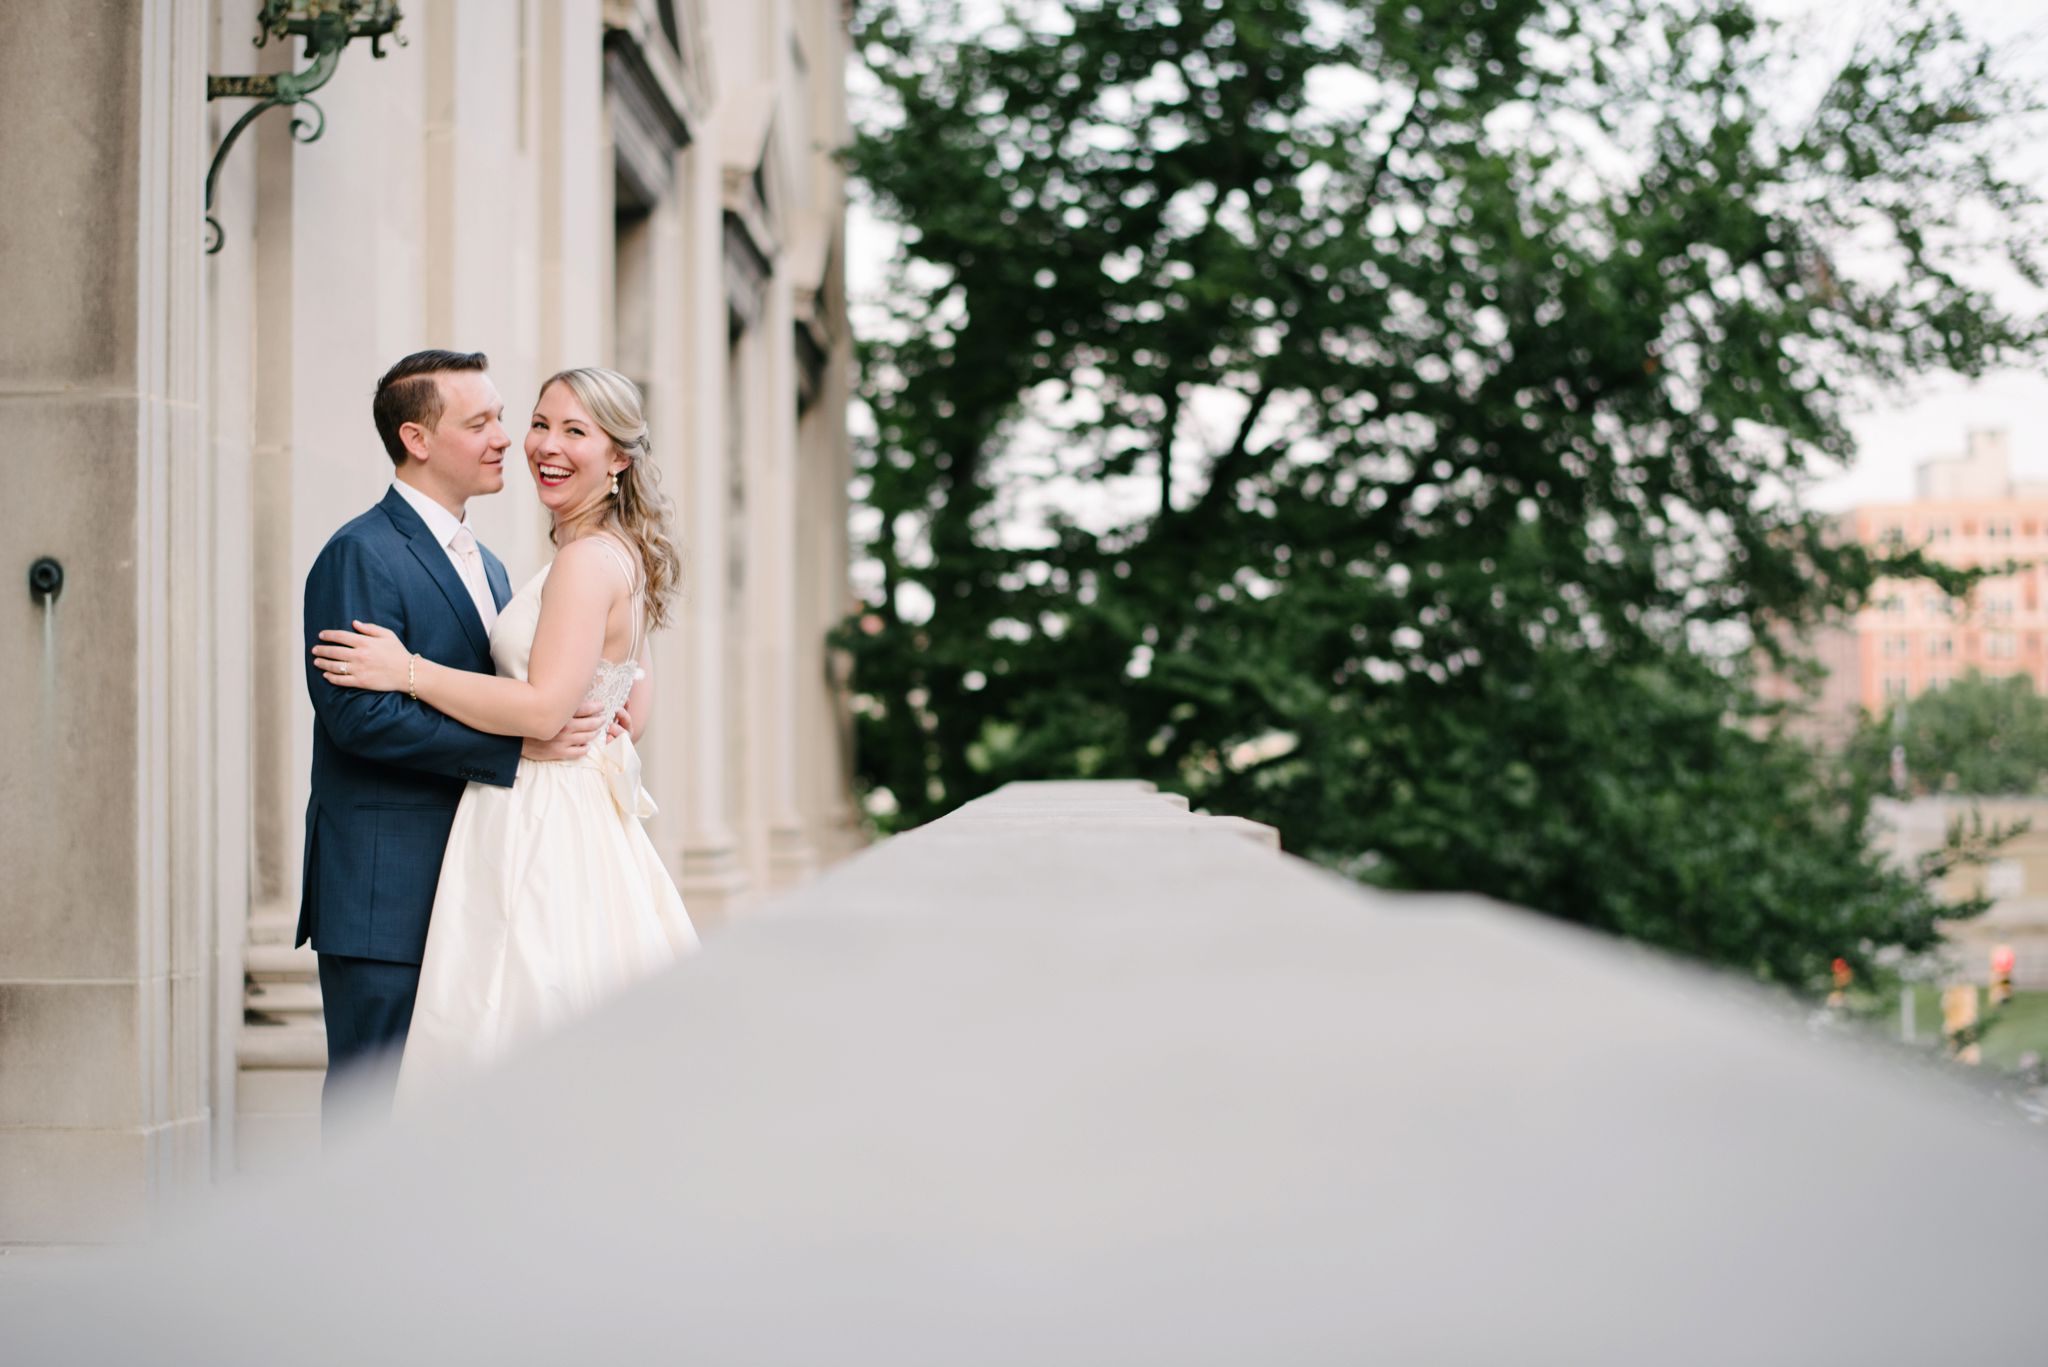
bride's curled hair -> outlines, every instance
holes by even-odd
[[[603,367],[583,367],[559,371],[541,384],[540,395],[557,382],[564,385],[630,463],[617,474],[618,495],[606,499],[596,526],[615,532],[637,555],[642,567],[649,629],[668,625],[681,580],[681,560],[671,535],[674,507],[660,487],[660,474],[651,458],[651,446],[640,390],[628,377]]]

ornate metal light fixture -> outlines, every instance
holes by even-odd
[[[217,150],[207,173],[205,197],[208,254],[218,253],[223,243],[222,229],[212,213],[218,176],[226,157],[244,129],[271,107],[302,104],[313,113],[311,121],[295,116],[290,126],[294,139],[304,144],[317,140],[324,131],[324,112],[309,97],[333,76],[343,50],[356,38],[369,37],[373,57],[384,57],[383,37],[394,34],[402,15],[395,0],[264,0],[258,16],[259,32],[253,43],[260,49],[273,39],[302,38],[308,65],[302,70],[271,75],[208,76],[207,98],[249,98],[259,100],[232,125]]]

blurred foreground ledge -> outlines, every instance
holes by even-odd
[[[1740,984],[1477,898],[1377,896],[1275,851],[1264,827],[1198,815],[1134,783],[1016,785],[878,847],[715,937],[695,959],[427,1113],[360,1137],[298,1180],[233,1189],[190,1224],[141,1247],[70,1258],[0,1281],[9,1362],[990,1363],[1767,1363],[2040,1360],[2032,1301],[2048,1268],[2048,1146],[2011,1113],[1880,1045],[1811,1035],[1795,1010]]]

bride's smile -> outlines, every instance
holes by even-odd
[[[611,491],[612,477],[627,464],[604,429],[592,419],[565,384],[550,384],[536,404],[525,440],[525,455],[542,503],[553,515],[558,525],[571,521],[602,504]]]

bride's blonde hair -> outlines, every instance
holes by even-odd
[[[651,458],[651,447],[640,391],[631,380],[615,371],[597,366],[562,370],[542,383],[539,394],[558,382],[566,387],[629,463],[617,474],[618,494],[606,498],[594,526],[614,533],[637,555],[642,566],[649,630],[668,625],[681,577],[681,560],[671,535],[674,507],[660,487],[660,474]]]

